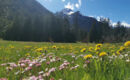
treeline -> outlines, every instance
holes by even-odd
[[[12,24],[5,32],[3,36],[2,34],[2,38],[6,40],[21,41],[45,41],[49,42],[47,41],[62,42],[76,42],[78,37],[77,36],[77,31],[81,30],[75,27],[70,26],[69,21],[67,19],[63,19],[59,17],[56,17],[52,15],[53,16],[41,16],[24,18],[20,17],[16,17],[12,22]],[[84,34],[82,35],[79,36],[82,37],[83,37]],[[84,32],[83,30],[82,33],[85,33]]]
[[[117,42],[115,43],[119,42],[123,42],[129,40],[130,40],[130,28],[126,27],[122,25],[121,24],[120,20],[118,23],[117,21],[117,25],[113,26],[110,24],[110,20],[108,19],[101,18],[99,22],[98,21],[98,25],[94,24],[93,25],[91,28],[90,32],[88,32],[88,41],[91,42]]]
[[[2,35],[1,36],[2,38],[6,40],[19,41],[43,41],[50,42],[48,41],[61,42],[75,42],[79,41],[86,42],[121,42],[125,41],[130,40],[130,29],[125,27],[121,25],[121,22],[118,22],[116,26],[114,27],[110,25],[110,23],[109,19],[103,19],[102,17],[98,23],[94,22],[89,31],[82,29],[78,24],[78,20],[76,19],[74,20],[74,24],[70,24],[67,18],[62,19],[61,17],[55,16],[51,15],[53,16],[44,16],[30,17],[26,18],[20,17],[18,16],[13,19],[10,23],[11,23],[5,30],[5,31],[1,31]],[[3,34],[2,32],[4,32]]]

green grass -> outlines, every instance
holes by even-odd
[[[130,61],[128,63],[128,61],[130,58],[130,47],[124,47],[126,48],[120,51],[120,54],[117,55],[117,51],[120,50],[120,47],[124,45],[123,43],[116,43],[110,44],[112,43],[107,43],[103,44],[100,50],[96,51],[95,48],[96,44],[94,43],[57,43],[37,42],[26,42],[6,41],[2,41],[1,39],[0,44],[0,78],[6,78],[9,80],[29,80],[29,77],[34,76],[39,76],[39,72],[43,71],[44,73],[40,75],[44,75],[43,79],[45,80],[49,80],[53,78],[55,80],[61,80],[59,79],[66,80],[130,80]],[[26,67],[22,67],[18,66],[14,68],[11,70],[7,70],[6,68],[11,66],[8,64],[4,66],[1,66],[1,64],[6,63],[14,63],[17,65],[19,65],[19,61],[22,59],[30,59],[31,61],[36,60],[41,64],[38,68],[34,65],[33,65],[31,70],[23,72],[29,65],[25,63]],[[60,65],[64,63],[64,61],[66,61],[71,64],[66,65],[66,68],[65,68],[61,70],[59,69]],[[57,69],[53,72],[51,72],[49,76],[45,76],[45,73],[49,72],[49,71],[51,68],[55,68]],[[84,59],[84,56],[89,54],[93,55],[93,57],[88,59]],[[105,56],[100,57],[98,54],[101,52],[105,52],[108,54]],[[80,65],[76,68],[74,69],[70,69],[73,67],[77,65]],[[83,52],[80,51],[84,48],[86,48],[87,49]],[[94,49],[91,51],[89,51],[90,46],[91,47]],[[43,59],[47,59],[46,60],[41,62],[39,61]],[[39,48],[43,49],[39,51],[38,50]],[[50,64],[47,64],[45,63],[50,62]],[[56,46],[56,48],[53,48],[53,46]],[[52,63],[51,60],[54,60]],[[17,74],[15,73],[20,72]],[[26,47],[29,46],[28,48]],[[59,60],[56,59],[61,59]]]

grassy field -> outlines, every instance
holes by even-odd
[[[23,42],[3,41],[1,39],[0,44],[0,80],[130,80],[130,41],[129,41],[125,43],[114,43],[112,44],[108,43],[102,44],[98,44],[92,43],[94,44],[88,43],[90,44],[84,43],[52,43],[36,42]]]

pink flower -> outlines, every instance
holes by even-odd
[[[12,67],[13,68],[18,66],[14,63],[7,63],[11,66],[9,67]]]
[[[49,65],[51,63],[49,61],[45,63]]]
[[[32,70],[32,67],[28,67],[24,70],[27,71]]]
[[[50,78],[50,80],[56,80],[54,78]]]
[[[5,63],[3,64],[0,65],[2,66],[6,66],[8,64]]]
[[[57,69],[55,68],[51,68],[49,71],[49,73],[53,72]]]
[[[43,79],[42,75],[40,75],[39,74],[38,79]]]
[[[37,63],[36,66],[37,67],[41,66],[41,64],[39,63]]]
[[[0,80],[9,80],[6,78],[0,78]]]
[[[29,80],[37,80],[39,79],[35,76],[31,76]]]
[[[27,66],[23,63],[21,63],[20,65],[21,67],[25,67]]]

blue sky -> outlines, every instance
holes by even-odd
[[[124,25],[126,25],[130,26],[130,0],[38,0],[41,4],[49,10],[55,13],[56,12],[62,10],[64,8],[70,8],[74,10],[75,11],[79,11],[84,15],[88,16],[92,16],[96,18],[100,17],[101,16],[108,18],[110,18],[110,21],[111,19],[113,23],[119,21],[123,22]]]

